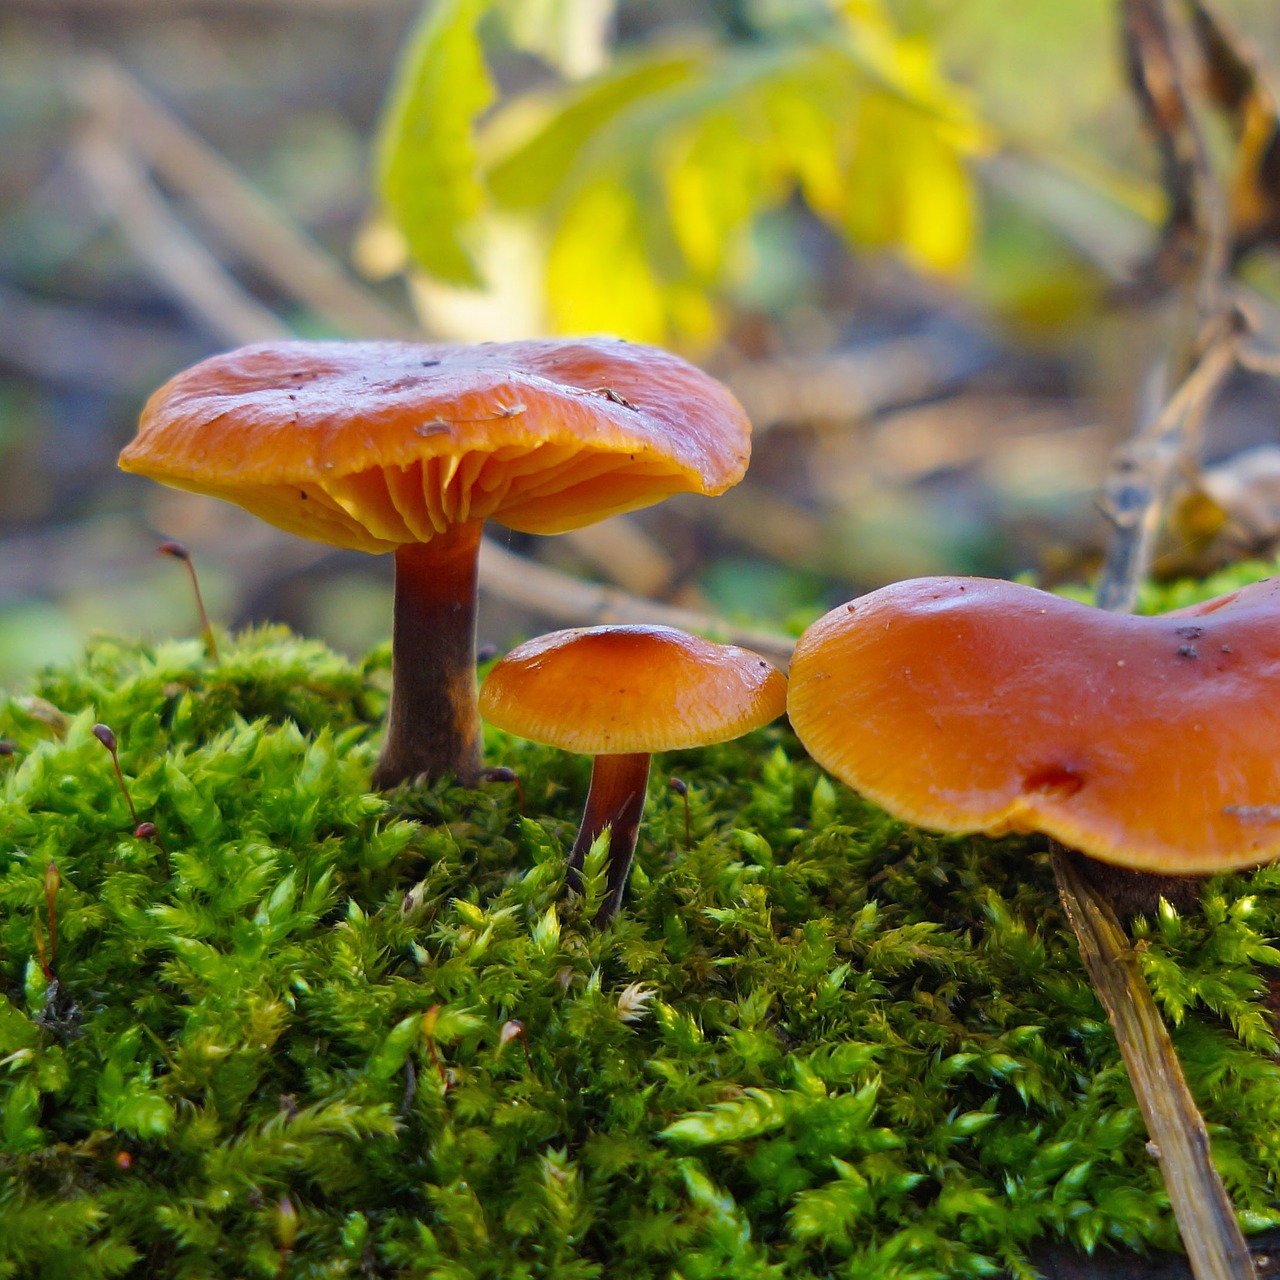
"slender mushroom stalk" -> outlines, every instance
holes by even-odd
[[[735,646],[719,645],[672,628],[649,626],[605,626],[553,632],[517,647],[492,668],[480,692],[481,713],[491,723],[518,736],[594,757],[591,783],[584,813],[567,865],[566,887],[581,890],[581,870],[592,843],[607,826],[611,829],[606,896],[594,922],[601,927],[618,913],[633,859],[653,753],[728,741],[778,718],[786,705],[786,677],[758,654]]]
[[[477,592],[477,567],[482,521],[459,524],[426,544],[403,544],[395,551],[395,602],[392,642],[392,687],[385,742],[373,776],[373,785],[381,790],[421,774],[433,779],[451,773],[462,786],[475,786],[482,770],[481,726],[477,706],[475,643]]]
[[[152,396],[119,465],[175,486],[232,500],[280,528],[340,547],[396,556],[396,616],[393,626],[393,689],[387,740],[373,780],[382,789],[416,778],[452,776],[471,786],[481,778],[481,742],[474,681],[476,562],[482,525],[489,518],[526,533],[557,534],[685,492],[715,495],[741,479],[749,457],[749,422],[727,389],[706,374],[663,350],[610,338],[460,346],[395,342],[279,342],[246,347],[206,360],[173,378]]]
[[[219,659],[216,637],[203,598],[197,573],[188,548],[182,543],[175,541],[165,541],[158,546],[157,551],[184,564],[188,573],[201,626],[201,630],[207,658],[216,665]]]
[[[572,891],[581,891],[580,873],[592,844],[607,826],[611,830],[606,893],[598,919],[601,923],[612,918],[620,907],[635,849],[644,806],[651,761],[651,753],[600,754],[594,758],[589,792],[579,830],[569,857],[566,883]]]

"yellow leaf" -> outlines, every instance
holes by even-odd
[[[619,182],[605,178],[581,190],[562,214],[550,252],[547,270],[548,302],[555,328],[561,332],[586,333],[608,332],[636,341],[661,343],[666,335],[665,312],[661,287],[650,265],[634,200]]]

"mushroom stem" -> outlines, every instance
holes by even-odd
[[[566,883],[574,891],[581,892],[581,871],[589,848],[606,826],[611,828],[606,897],[595,919],[596,926],[603,926],[616,915],[621,903],[636,845],[639,824],[644,805],[651,757],[649,753],[603,754],[594,757],[591,781],[581,825],[570,855]]]
[[[424,774],[429,781],[451,773],[461,785],[475,786],[483,763],[475,668],[475,637],[478,552],[483,522],[473,521],[452,526],[426,544],[404,544],[395,551],[395,591],[392,645],[392,686],[385,743],[373,776],[373,786],[383,790]]]
[[[1176,1052],[1140,967],[1138,957],[1107,902],[1081,870],[1071,851],[1051,840],[1051,858],[1064,911],[1074,931],[1093,986],[1107,1012],[1150,1137],[1149,1149],[1158,1161],[1188,1259],[1196,1280],[1245,1280],[1257,1274],[1231,1204],[1212,1160],[1208,1130],[1185,1080]]]

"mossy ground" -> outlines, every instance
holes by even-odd
[[[602,886],[601,857],[589,861],[586,902],[565,901],[562,869],[586,785],[589,763],[493,733],[487,754],[520,774],[525,814],[510,783],[377,798],[367,792],[385,675],[277,630],[236,636],[214,667],[194,641],[144,647],[99,640],[75,668],[47,673],[28,697],[0,698],[0,735],[16,745],[0,779],[0,1276],[69,1277],[741,1278],[1034,1276],[1030,1254],[1048,1240],[1087,1250],[1176,1247],[1176,1232],[1115,1045],[1060,915],[1044,851],[1035,841],[937,838],[902,827],[823,776],[784,728],[657,762],[627,904],[612,928],[589,927]],[[1277,973],[1278,869],[1210,882],[1200,911],[1135,924],[1143,961],[1207,1119],[1228,1189],[1251,1229],[1280,1224],[1280,1069],[1269,994]],[[113,727],[139,816],[157,824],[171,855],[138,838],[93,722]],[[689,785],[692,838],[686,849],[683,804],[667,785],[673,772]]]

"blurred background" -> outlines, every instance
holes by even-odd
[[[276,335],[501,339],[546,332],[609,332],[670,345],[724,379],[746,405],[758,433],[749,478],[718,500],[675,500],[577,535],[546,539],[489,531],[510,552],[634,594],[792,631],[833,603],[896,578],[944,571],[1078,581],[1095,569],[1107,530],[1093,503],[1114,448],[1131,433],[1160,326],[1143,274],[1163,211],[1157,158],[1126,84],[1113,0],[862,0],[506,0],[0,0],[0,685],[76,653],[89,631],[185,635],[196,627],[182,569],[155,553],[163,538],[191,547],[215,621],[281,620],[357,655],[388,634],[391,559],[337,552],[287,536],[224,504],[165,489],[114,469],[147,394],[178,369],[214,351]],[[1280,389],[1270,376],[1236,373],[1205,429],[1203,472],[1187,475],[1158,570],[1191,573],[1273,549],[1280,506]],[[484,588],[481,641],[499,645],[553,624],[497,579]],[[1232,0],[1220,8],[1265,68],[1280,66],[1280,10],[1269,0]],[[1260,307],[1280,302],[1280,267],[1266,248],[1241,265]]]

